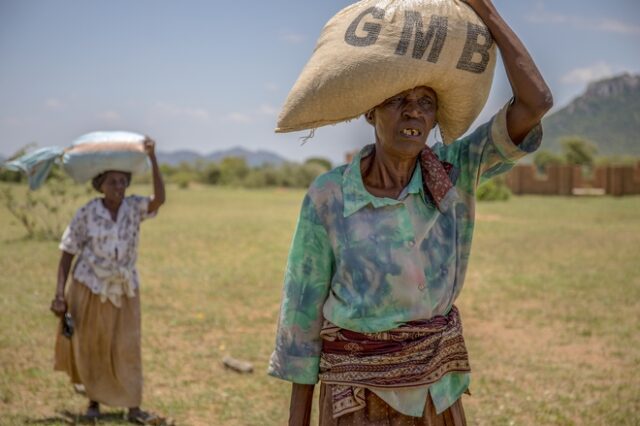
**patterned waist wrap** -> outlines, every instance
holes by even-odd
[[[321,334],[323,341],[319,377],[324,383],[332,385],[333,418],[361,409],[365,407],[364,388],[377,389],[407,388],[429,385],[436,382],[449,372],[470,372],[468,355],[462,334],[462,326],[457,308],[453,306],[448,315],[434,317],[428,320],[411,321],[395,329],[383,332],[371,333],[360,333],[342,329],[325,320]]]

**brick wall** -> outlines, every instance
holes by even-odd
[[[640,194],[640,162],[633,166],[604,166],[595,168],[591,176],[585,176],[580,167],[564,165],[548,167],[546,174],[542,175],[538,173],[534,165],[517,165],[506,175],[506,183],[514,194],[565,195],[571,195],[581,193],[603,193],[618,196]]]

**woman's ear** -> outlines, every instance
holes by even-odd
[[[375,109],[371,109],[365,113],[365,118],[368,123],[373,126],[375,126]]]

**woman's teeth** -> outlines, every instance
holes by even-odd
[[[415,129],[411,128],[404,128],[401,133],[404,135],[409,136],[420,136],[421,134],[420,130]]]

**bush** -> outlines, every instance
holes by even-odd
[[[63,173],[58,166],[54,166],[44,186],[36,191],[32,191],[25,187],[14,185],[6,185],[0,189],[0,201],[27,231],[27,238],[32,239],[58,240],[73,215],[72,207],[78,198],[92,193],[93,189],[88,185],[81,187],[74,186],[70,178]],[[16,195],[16,190],[24,193]]]
[[[546,172],[547,168],[552,165],[560,165],[565,163],[563,157],[550,151],[546,150],[541,150],[535,154],[533,161],[535,165],[538,172],[542,173]]]
[[[304,164],[306,165],[310,165],[315,164],[321,167],[325,171],[323,172],[329,171],[333,168],[332,163],[327,159],[319,157],[314,157],[307,159]]]
[[[227,185],[240,185],[244,179],[249,173],[250,170],[244,158],[238,157],[225,157],[220,163],[220,176],[219,183]]]
[[[477,189],[476,196],[478,201],[505,201],[509,199],[511,195],[511,191],[506,184],[504,177],[500,176],[489,180],[480,185]]]

